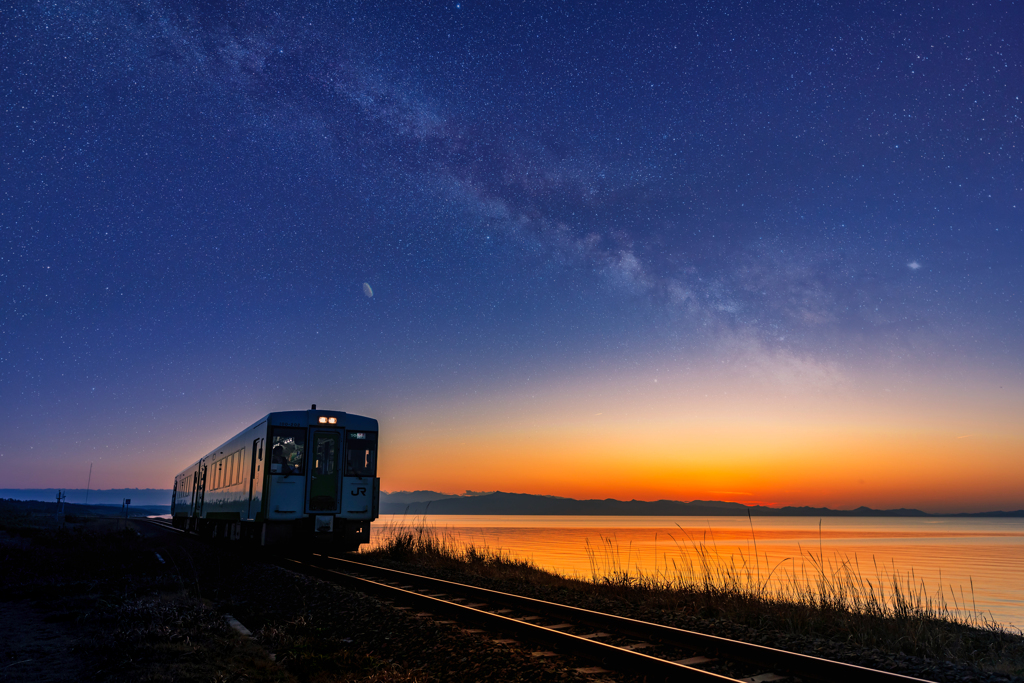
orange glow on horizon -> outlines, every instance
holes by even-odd
[[[529,397],[503,395],[469,405],[439,405],[400,426],[389,440],[394,469],[384,460],[389,490],[433,489],[442,491],[487,490],[539,493],[577,498],[712,500],[848,509],[862,505],[877,508],[917,507],[931,512],[1024,509],[1024,430],[1013,420],[1022,392],[1010,401],[985,395],[983,387],[945,387],[935,381],[904,389],[873,385],[828,387],[803,392],[743,386],[691,376],[682,381],[607,380],[532,391]],[[456,425],[443,419],[447,411],[460,414]]]
[[[850,375],[784,359],[781,371],[665,370],[584,378],[551,378],[543,385],[500,387],[467,396],[416,396],[404,405],[351,407],[381,420],[380,472],[383,490],[500,491],[601,499],[640,500],[718,500],[775,506],[825,506],[838,509],[915,507],[932,513],[1024,509],[1024,379],[973,373],[970,379],[883,373]],[[211,420],[201,429],[183,430],[176,440],[152,444],[144,433],[124,435],[117,444],[134,457],[96,451],[91,488],[168,488],[174,473],[231,434],[223,429],[223,419]],[[90,455],[70,465],[59,460],[65,446],[42,435],[35,447],[54,455],[37,457],[31,474],[28,459],[5,458],[3,477],[21,487],[85,487]],[[51,456],[55,465],[42,481],[38,464]],[[235,428],[254,418],[239,407]]]

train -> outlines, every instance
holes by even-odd
[[[174,527],[212,538],[272,547],[299,545],[341,552],[355,550],[370,539],[370,523],[379,517],[380,480],[377,475],[378,420],[337,411],[318,410],[314,403],[310,410],[272,412],[201,457],[174,477],[171,516]]]

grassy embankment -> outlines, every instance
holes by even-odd
[[[856,559],[836,554],[828,558],[821,548],[785,563],[791,567],[766,566],[766,561],[746,556],[722,558],[712,543],[694,540],[676,544],[677,556],[653,574],[629,567],[615,541],[602,538],[597,548],[587,545],[592,567],[590,578],[568,577],[552,573],[503,551],[462,543],[449,533],[420,522],[383,528],[378,545],[361,553],[366,560],[407,564],[441,575],[475,577],[488,586],[687,628],[729,635],[736,629],[720,628],[724,624],[745,626],[751,639],[768,645],[818,651],[822,639],[842,648],[874,650],[966,664],[990,671],[1018,675],[1024,674],[1024,634],[1005,628],[970,606],[971,597],[962,593],[950,606],[941,588],[932,592],[911,573],[874,566],[875,578],[865,577]]]

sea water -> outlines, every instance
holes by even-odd
[[[591,579],[626,572],[670,579],[700,565],[701,556],[757,582],[815,583],[823,570],[825,577],[848,571],[890,595],[892,579],[948,607],[982,615],[1012,629],[1024,627],[1024,520],[1005,518],[940,518],[738,517],[532,516],[432,515],[417,517],[385,515],[373,525],[374,543],[398,528],[425,526],[458,542],[505,553],[565,575]]]

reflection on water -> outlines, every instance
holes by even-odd
[[[924,584],[927,594],[936,595],[941,585],[943,599],[951,607],[958,605],[981,611],[1004,625],[1024,627],[1024,519],[900,518],[829,518],[789,517],[772,518],[710,517],[484,516],[440,515],[413,518],[385,514],[374,526],[375,536],[388,527],[426,524],[464,542],[506,552],[562,574],[592,577],[592,558],[597,560],[601,573],[618,568],[658,575],[672,575],[673,568],[694,560],[696,547],[704,542],[717,557],[759,573],[768,580],[814,572],[809,556],[821,554],[826,562],[850,561],[864,578],[876,583],[896,572]]]

